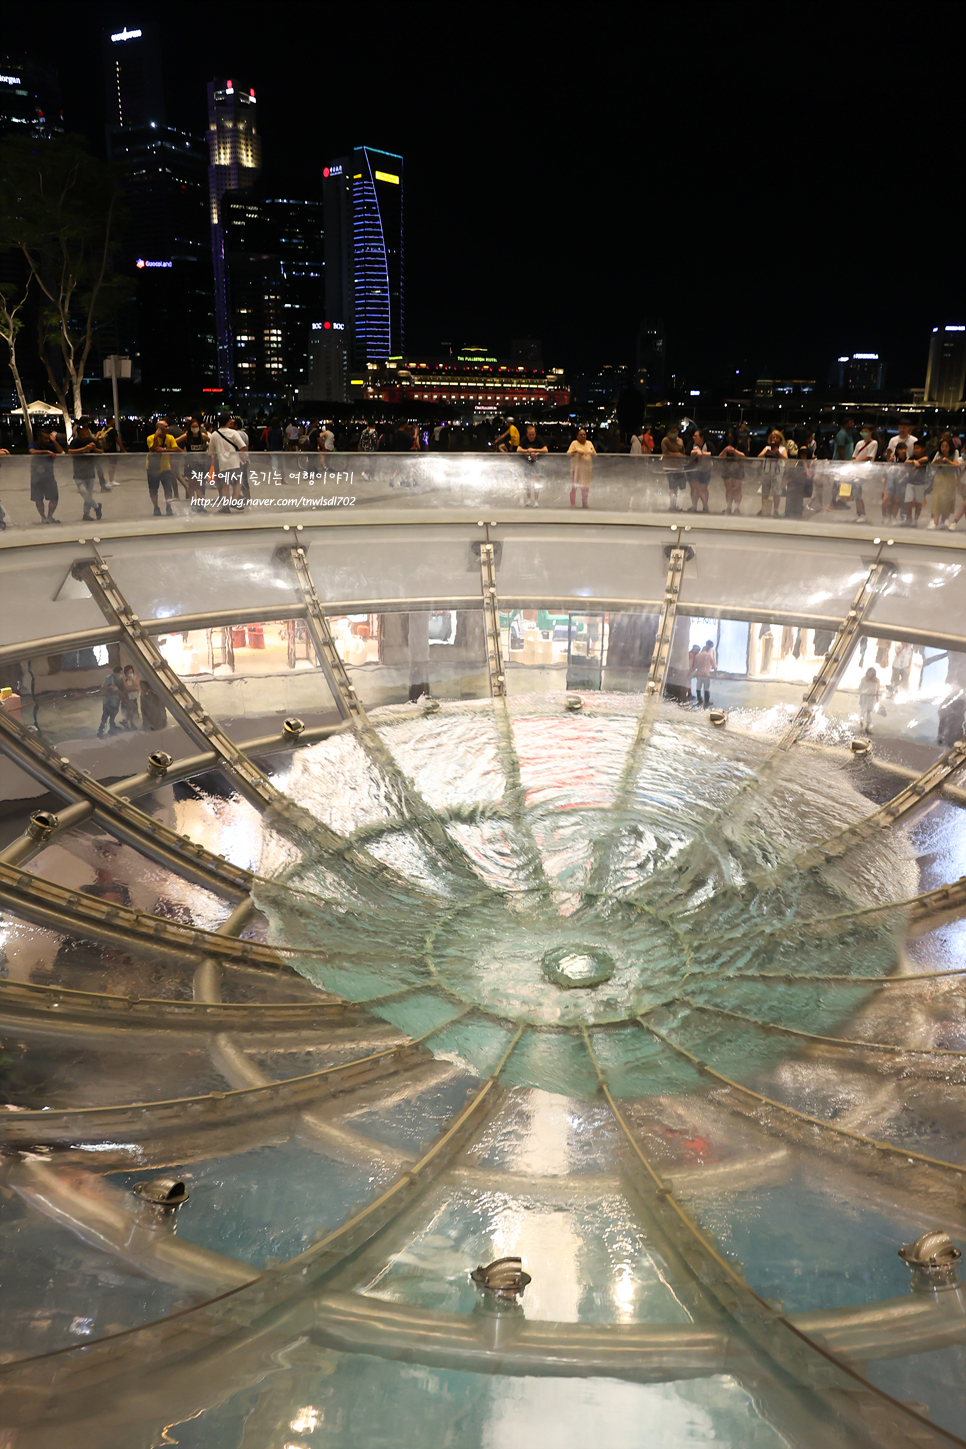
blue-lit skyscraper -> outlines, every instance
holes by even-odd
[[[350,373],[372,361],[403,354],[405,344],[403,213],[403,157],[361,146],[349,156],[334,161],[324,169],[325,224],[326,330],[343,336]]]

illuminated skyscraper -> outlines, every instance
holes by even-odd
[[[196,387],[210,381],[214,370],[214,333],[207,195],[207,148],[200,138],[167,125],[160,26],[147,21],[102,35],[107,124],[107,156],[122,172],[127,216],[118,256],[122,269],[137,280],[133,305],[124,304],[118,315],[118,336],[109,349],[129,351],[147,388],[175,392],[182,387]]]
[[[256,127],[256,99],[254,90],[238,79],[216,80],[208,83],[209,202],[214,280],[218,377],[222,386],[230,386],[234,381],[228,270],[221,202],[226,192],[244,190],[252,186],[259,175],[261,164],[261,146]]]
[[[966,387],[966,325],[959,324],[933,328],[929,352],[924,400],[949,409],[955,409],[963,398]]]
[[[166,120],[161,66],[162,46],[157,22],[143,22],[139,27],[104,33],[102,45],[109,144],[112,130],[118,127],[142,126],[162,128]]]
[[[253,399],[262,398],[268,401],[308,385],[311,376],[310,343],[322,333],[324,309],[322,202],[266,196],[261,186],[240,193],[226,193],[220,202],[228,271],[233,382]]]
[[[0,60],[0,133],[47,138],[64,132],[64,126],[58,75],[56,71],[44,68],[22,57],[17,60],[5,55]]]
[[[350,372],[369,362],[404,353],[405,346],[403,214],[403,159],[397,154],[361,147],[324,168],[326,307],[328,328],[344,336]]]

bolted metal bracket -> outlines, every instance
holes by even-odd
[[[912,1271],[911,1288],[913,1292],[923,1292],[959,1286],[957,1266],[962,1254],[952,1242],[948,1234],[939,1228],[924,1232],[915,1242],[899,1249],[898,1254]]]
[[[163,777],[173,762],[171,755],[163,751],[156,751],[149,756],[147,763],[147,772],[154,777],[159,779]]]
[[[709,719],[711,724],[716,727],[724,727],[727,723],[727,712],[721,709],[712,709],[709,713]]]
[[[144,1200],[165,1211],[174,1211],[188,1200],[189,1194],[183,1181],[167,1177],[162,1177],[157,1179],[137,1183],[133,1189],[134,1193]]]
[[[531,1281],[531,1276],[522,1269],[522,1259],[516,1255],[495,1260],[486,1266],[479,1265],[470,1275],[472,1282],[483,1292],[503,1301],[516,1301]]]
[[[37,811],[32,813],[25,833],[32,839],[39,842],[44,841],[50,837],[58,827],[59,821],[56,814],[46,811]]]
[[[488,669],[491,697],[502,697],[506,696],[506,679],[503,661],[496,580],[496,544],[487,541],[474,543],[473,550],[478,548]]]
[[[685,563],[695,555],[692,546],[678,544],[664,544],[664,556],[670,561],[652,657],[645,689],[646,696],[660,698],[663,694],[669,669],[671,644]]]
[[[292,717],[285,719],[283,725],[283,734],[286,738],[294,740],[298,738],[302,733],[305,727],[304,723],[299,717]]]

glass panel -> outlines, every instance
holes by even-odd
[[[943,635],[966,633],[966,564],[960,547],[927,548],[924,544],[912,545],[900,531],[895,541],[903,546],[888,555],[896,559],[897,567],[872,603],[868,618],[877,625],[919,629],[926,633],[932,629]]]
[[[664,594],[668,565],[663,546],[672,535],[637,529],[607,528],[587,524],[578,531],[555,523],[537,527],[503,525],[490,533],[497,541],[497,584],[501,606],[544,607],[555,601],[568,601],[569,608],[586,608],[591,600],[649,602],[656,608]]]
[[[340,717],[303,620],[283,620],[213,627],[155,636],[162,655],[214,720],[239,744],[279,733],[286,717],[299,717],[307,727],[339,723]]]
[[[230,913],[232,907],[225,899],[147,859],[136,850],[90,824],[60,834],[31,860],[28,868],[35,874],[102,900],[160,916],[213,932]]]
[[[609,658],[612,634],[607,612],[587,613],[557,606],[549,609],[518,609],[502,611],[500,618],[508,695],[566,691],[601,691],[606,662]],[[631,621],[641,616],[623,615],[617,659],[640,657],[641,643]],[[631,668],[619,677],[633,680],[636,673]]]
[[[261,608],[273,605],[288,606],[296,601],[295,579],[289,565],[275,555],[275,549],[284,541],[296,542],[295,535],[256,531],[227,538],[219,533],[200,541],[196,532],[111,540],[101,552],[116,584],[136,615],[144,622],[181,615]]]
[[[479,549],[482,530],[464,525],[453,529],[411,524],[402,535],[392,527],[303,529],[299,537],[308,550],[308,562],[316,592],[326,609],[357,603],[362,607],[407,600],[424,608],[435,603],[451,606],[479,607],[481,596]]]
[[[76,766],[101,780],[115,780],[143,772],[149,754],[162,750],[176,759],[199,753],[201,747],[181,728],[158,694],[119,644],[104,644],[12,661],[3,666],[3,676],[13,693],[3,706],[16,722],[37,733],[43,743]]]
[[[329,616],[329,624],[352,683],[367,712],[386,705],[415,700],[425,695],[447,700],[479,698],[490,695],[483,610],[479,608],[420,610]]]
[[[857,735],[874,738],[876,755],[921,773],[963,733],[955,734],[962,699],[959,675],[966,681],[966,653],[958,655],[926,645],[890,640],[885,633],[873,638],[863,635],[852,653],[838,686],[823,708],[824,719],[818,722],[810,736],[843,743]]]

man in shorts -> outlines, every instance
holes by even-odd
[[[683,439],[680,435],[680,424],[671,424],[661,442],[661,449],[670,495],[669,511],[678,511],[678,494],[683,492],[686,482],[685,471],[685,451]]]
[[[528,467],[535,468],[538,454],[547,454],[549,450],[544,439],[538,434],[535,426],[531,424],[526,427],[524,441],[518,446],[517,453],[525,455]],[[532,506],[537,507],[539,502],[540,485],[533,474],[527,471],[525,489],[525,507],[531,506],[531,492],[533,501]]]
[[[30,496],[36,507],[42,524],[60,524],[54,515],[59,499],[59,492],[54,471],[53,459],[64,452],[55,438],[45,428],[38,428],[29,449],[31,459],[30,476]],[[47,505],[46,515],[44,508],[45,501]]]
[[[924,443],[916,439],[913,445],[913,458],[907,461],[904,471],[906,482],[904,495],[905,513],[904,526],[917,527],[929,481],[926,470],[929,464],[929,460]]]
[[[96,459],[94,455],[100,456],[100,449],[93,435],[89,418],[80,418],[67,451],[72,455],[74,481],[82,500],[82,521],[100,520],[103,508],[93,498],[93,487],[96,477]]]
[[[906,522],[904,501],[908,475],[906,465],[909,460],[906,444],[901,440],[896,443],[895,449],[887,453],[887,467],[883,476],[881,505],[883,521],[898,518],[901,505],[903,514],[902,523]],[[908,454],[913,449],[911,440],[908,447]]]

